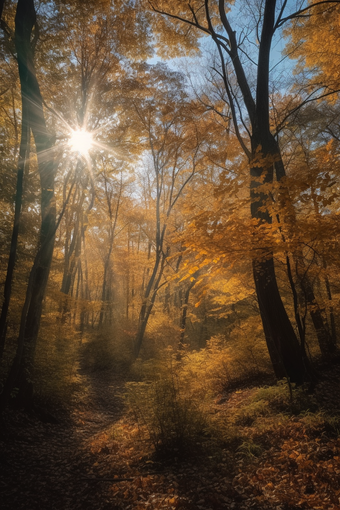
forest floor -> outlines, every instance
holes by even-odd
[[[126,413],[123,400],[124,382],[108,370],[90,373],[81,373],[81,384],[72,397],[68,412],[57,413],[58,421],[43,412],[27,413],[9,410],[5,413],[0,438],[0,510],[110,510],[121,509],[238,510],[290,510],[305,509],[340,510],[340,438],[332,417],[340,415],[340,366],[333,366],[322,378],[313,397],[324,411],[311,413],[277,413],[276,419],[263,415],[256,425],[247,412],[239,422],[243,440],[234,449],[228,444],[198,450],[187,458],[157,459],[154,455],[150,444],[140,432],[132,416]],[[245,387],[231,391],[212,403],[212,412],[223,418],[238,411],[257,389],[253,387]]]

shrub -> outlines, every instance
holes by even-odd
[[[130,366],[131,360],[131,349],[129,344],[122,338],[113,337],[111,330],[103,330],[92,335],[89,339],[85,339],[81,347],[82,359],[82,365],[85,369],[93,372],[110,369],[118,371],[125,371]]]
[[[306,411],[316,411],[317,407],[316,403],[312,396],[307,394],[304,387],[288,386],[287,381],[283,380],[277,383],[276,385],[259,388],[254,399],[257,401],[266,401],[272,410],[278,412],[282,411],[292,413],[297,415]]]
[[[183,367],[183,363],[176,361],[173,351],[167,351],[167,359],[163,362],[151,362],[145,363],[145,370],[146,380],[128,384],[127,400],[139,423],[147,430],[149,437],[158,453],[180,457],[184,454],[193,453],[206,437],[209,429],[207,415],[204,408],[205,398],[204,392],[198,391],[197,384]]]
[[[65,402],[71,397],[74,390],[78,387],[79,379],[77,375],[78,361],[78,352],[81,339],[79,333],[74,330],[70,325],[63,325],[47,320],[43,318],[37,343],[36,350],[33,381],[35,394],[40,399],[47,402]]]

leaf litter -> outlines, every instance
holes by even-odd
[[[171,459],[156,459],[144,430],[136,424],[132,416],[124,411],[122,399],[123,383],[107,371],[83,377],[83,382],[88,384],[89,391],[77,393],[68,415],[58,417],[58,423],[43,423],[35,415],[11,410],[5,412],[0,440],[0,488],[1,510],[113,510],[117,509],[242,510],[340,510],[340,440],[336,430],[313,418],[312,414],[291,415],[271,425],[270,418],[263,416],[261,424],[239,426],[243,442],[238,448],[223,444],[207,453],[195,452],[187,458],[177,458],[175,453]],[[211,411],[227,421],[236,414],[254,390],[245,389],[235,391],[212,403]],[[323,404],[330,403],[332,415],[340,415],[339,373],[320,384],[315,397]]]

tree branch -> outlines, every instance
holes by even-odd
[[[309,14],[305,15],[304,13],[305,13],[314,7],[316,7],[320,5],[335,4],[339,4],[340,0],[324,0],[313,4],[312,4],[304,8],[299,10],[284,18],[281,18],[283,11],[285,7],[286,1],[284,3],[277,21],[274,27],[274,31],[288,21],[292,19],[300,18],[309,16]]]
[[[317,91],[313,91],[307,98],[296,107],[287,114],[276,128],[274,135],[275,136],[280,132],[287,119],[308,103],[322,99],[329,96],[340,92],[340,89],[336,89],[338,90],[331,91],[321,95],[317,97],[310,97]],[[316,89],[319,90],[321,89]]]
[[[168,12],[160,10],[155,7],[154,6],[150,0],[148,2],[150,6],[153,11],[158,13],[180,21],[188,24],[197,28],[206,33],[210,35],[210,34],[209,30],[197,22],[197,20],[196,16],[192,16],[194,17],[194,22],[182,17],[174,15]]]

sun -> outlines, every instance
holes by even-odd
[[[78,130],[73,130],[69,139],[68,143],[71,150],[80,154],[86,156],[93,145],[93,141],[92,134],[84,129],[80,129]]]

